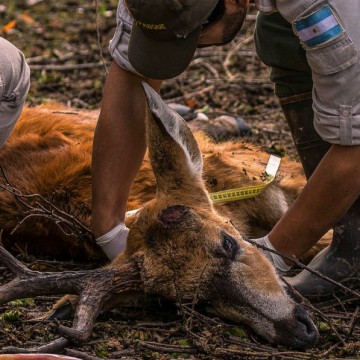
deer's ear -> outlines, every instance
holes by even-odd
[[[180,187],[186,183],[193,183],[201,182],[202,168],[202,156],[195,139],[191,131],[182,117],[167,106],[161,98],[160,95],[147,84],[143,82],[143,85],[148,105],[146,126],[147,132],[147,140],[150,158],[154,173],[157,179],[158,190],[165,191]]]

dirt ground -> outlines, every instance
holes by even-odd
[[[69,344],[67,353],[84,359],[112,358],[123,359],[232,359],[333,359],[337,358],[360,359],[360,337],[359,302],[351,299],[347,302],[338,301],[321,309],[321,313],[314,314],[321,336],[319,344],[316,348],[303,352],[272,346],[258,337],[247,327],[226,323],[210,316],[202,310],[192,312],[175,304],[170,304],[158,299],[148,299],[145,306],[132,306],[101,314],[97,322],[90,342],[83,344]],[[99,108],[102,96],[102,91],[111,59],[106,47],[114,32],[117,0],[100,0],[96,3],[83,0],[46,1],[40,0],[6,0],[0,3],[0,35],[12,42],[24,52],[31,67],[31,87],[28,99],[29,106],[54,101],[76,108]],[[252,36],[255,20],[255,11],[252,7],[241,35],[230,44],[223,47],[213,47],[199,50],[186,72],[177,78],[165,82],[162,89],[162,96],[166,101],[187,105],[205,113],[220,112],[235,114],[243,118],[252,129],[252,134],[247,136],[247,141],[255,143],[268,152],[297,158],[289,131],[273,92],[273,87],[269,80],[269,71],[256,56]],[[58,337],[57,329],[59,324],[70,324],[70,321],[42,321],[35,319],[50,307],[57,297],[50,296],[16,301],[0,307],[0,349],[8,346],[27,347],[39,346]],[[75,270],[99,265],[57,261],[53,259],[35,259],[20,253],[19,258],[31,268],[41,270]],[[0,282],[4,283],[12,277],[6,268],[0,266]]]

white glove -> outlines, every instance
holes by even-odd
[[[280,273],[284,273],[288,271],[293,267],[291,266],[286,264],[281,256],[278,255],[274,253],[264,250],[260,248],[264,253],[265,256],[272,262],[275,267]],[[266,236],[258,239],[251,239],[260,245],[266,246],[268,248],[277,251],[271,243],[267,235]]]
[[[129,230],[126,226],[124,222],[122,222],[107,233],[96,239],[95,238],[96,243],[100,246],[109,259],[112,260],[119,254],[124,251],[127,241]]]

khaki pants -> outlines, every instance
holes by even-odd
[[[0,147],[5,143],[21,113],[30,84],[30,71],[23,54],[14,46],[6,40],[0,37]]]

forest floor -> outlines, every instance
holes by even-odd
[[[204,311],[186,313],[177,305],[150,298],[145,306],[132,306],[100,314],[91,339],[87,344],[70,344],[67,353],[84,359],[115,358],[120,359],[240,359],[360,359],[360,336],[359,301],[351,300],[344,302],[339,300],[321,308],[321,313],[315,311],[314,316],[320,330],[320,340],[317,347],[303,352],[272,346],[260,338],[247,327],[231,324],[210,316]],[[45,1],[41,0],[6,0],[0,3],[0,34],[23,51],[31,68],[31,87],[28,99],[28,106],[56,101],[73,108],[88,109],[100,108],[102,91],[111,61],[107,46],[114,32],[117,0],[100,0],[96,3],[82,0]],[[246,141],[256,144],[269,153],[289,156],[296,159],[296,153],[289,130],[282,114],[269,79],[269,70],[261,62],[256,54],[252,35],[255,22],[255,11],[252,7],[241,35],[228,45],[199,50],[185,73],[174,79],[165,82],[162,89],[162,97],[167,101],[186,105],[209,114],[213,112],[223,112],[241,116],[252,129],[252,133],[246,137]],[[41,321],[35,318],[48,309],[58,296],[43,297],[15,301],[0,307],[0,349],[8,346],[27,347],[38,346],[58,337],[58,323],[70,325],[69,321]],[[75,270],[98,265],[56,261],[52,259],[34,259],[22,254],[19,258],[34,270]],[[0,271],[0,282],[4,283],[11,278],[9,271],[1,266]]]

